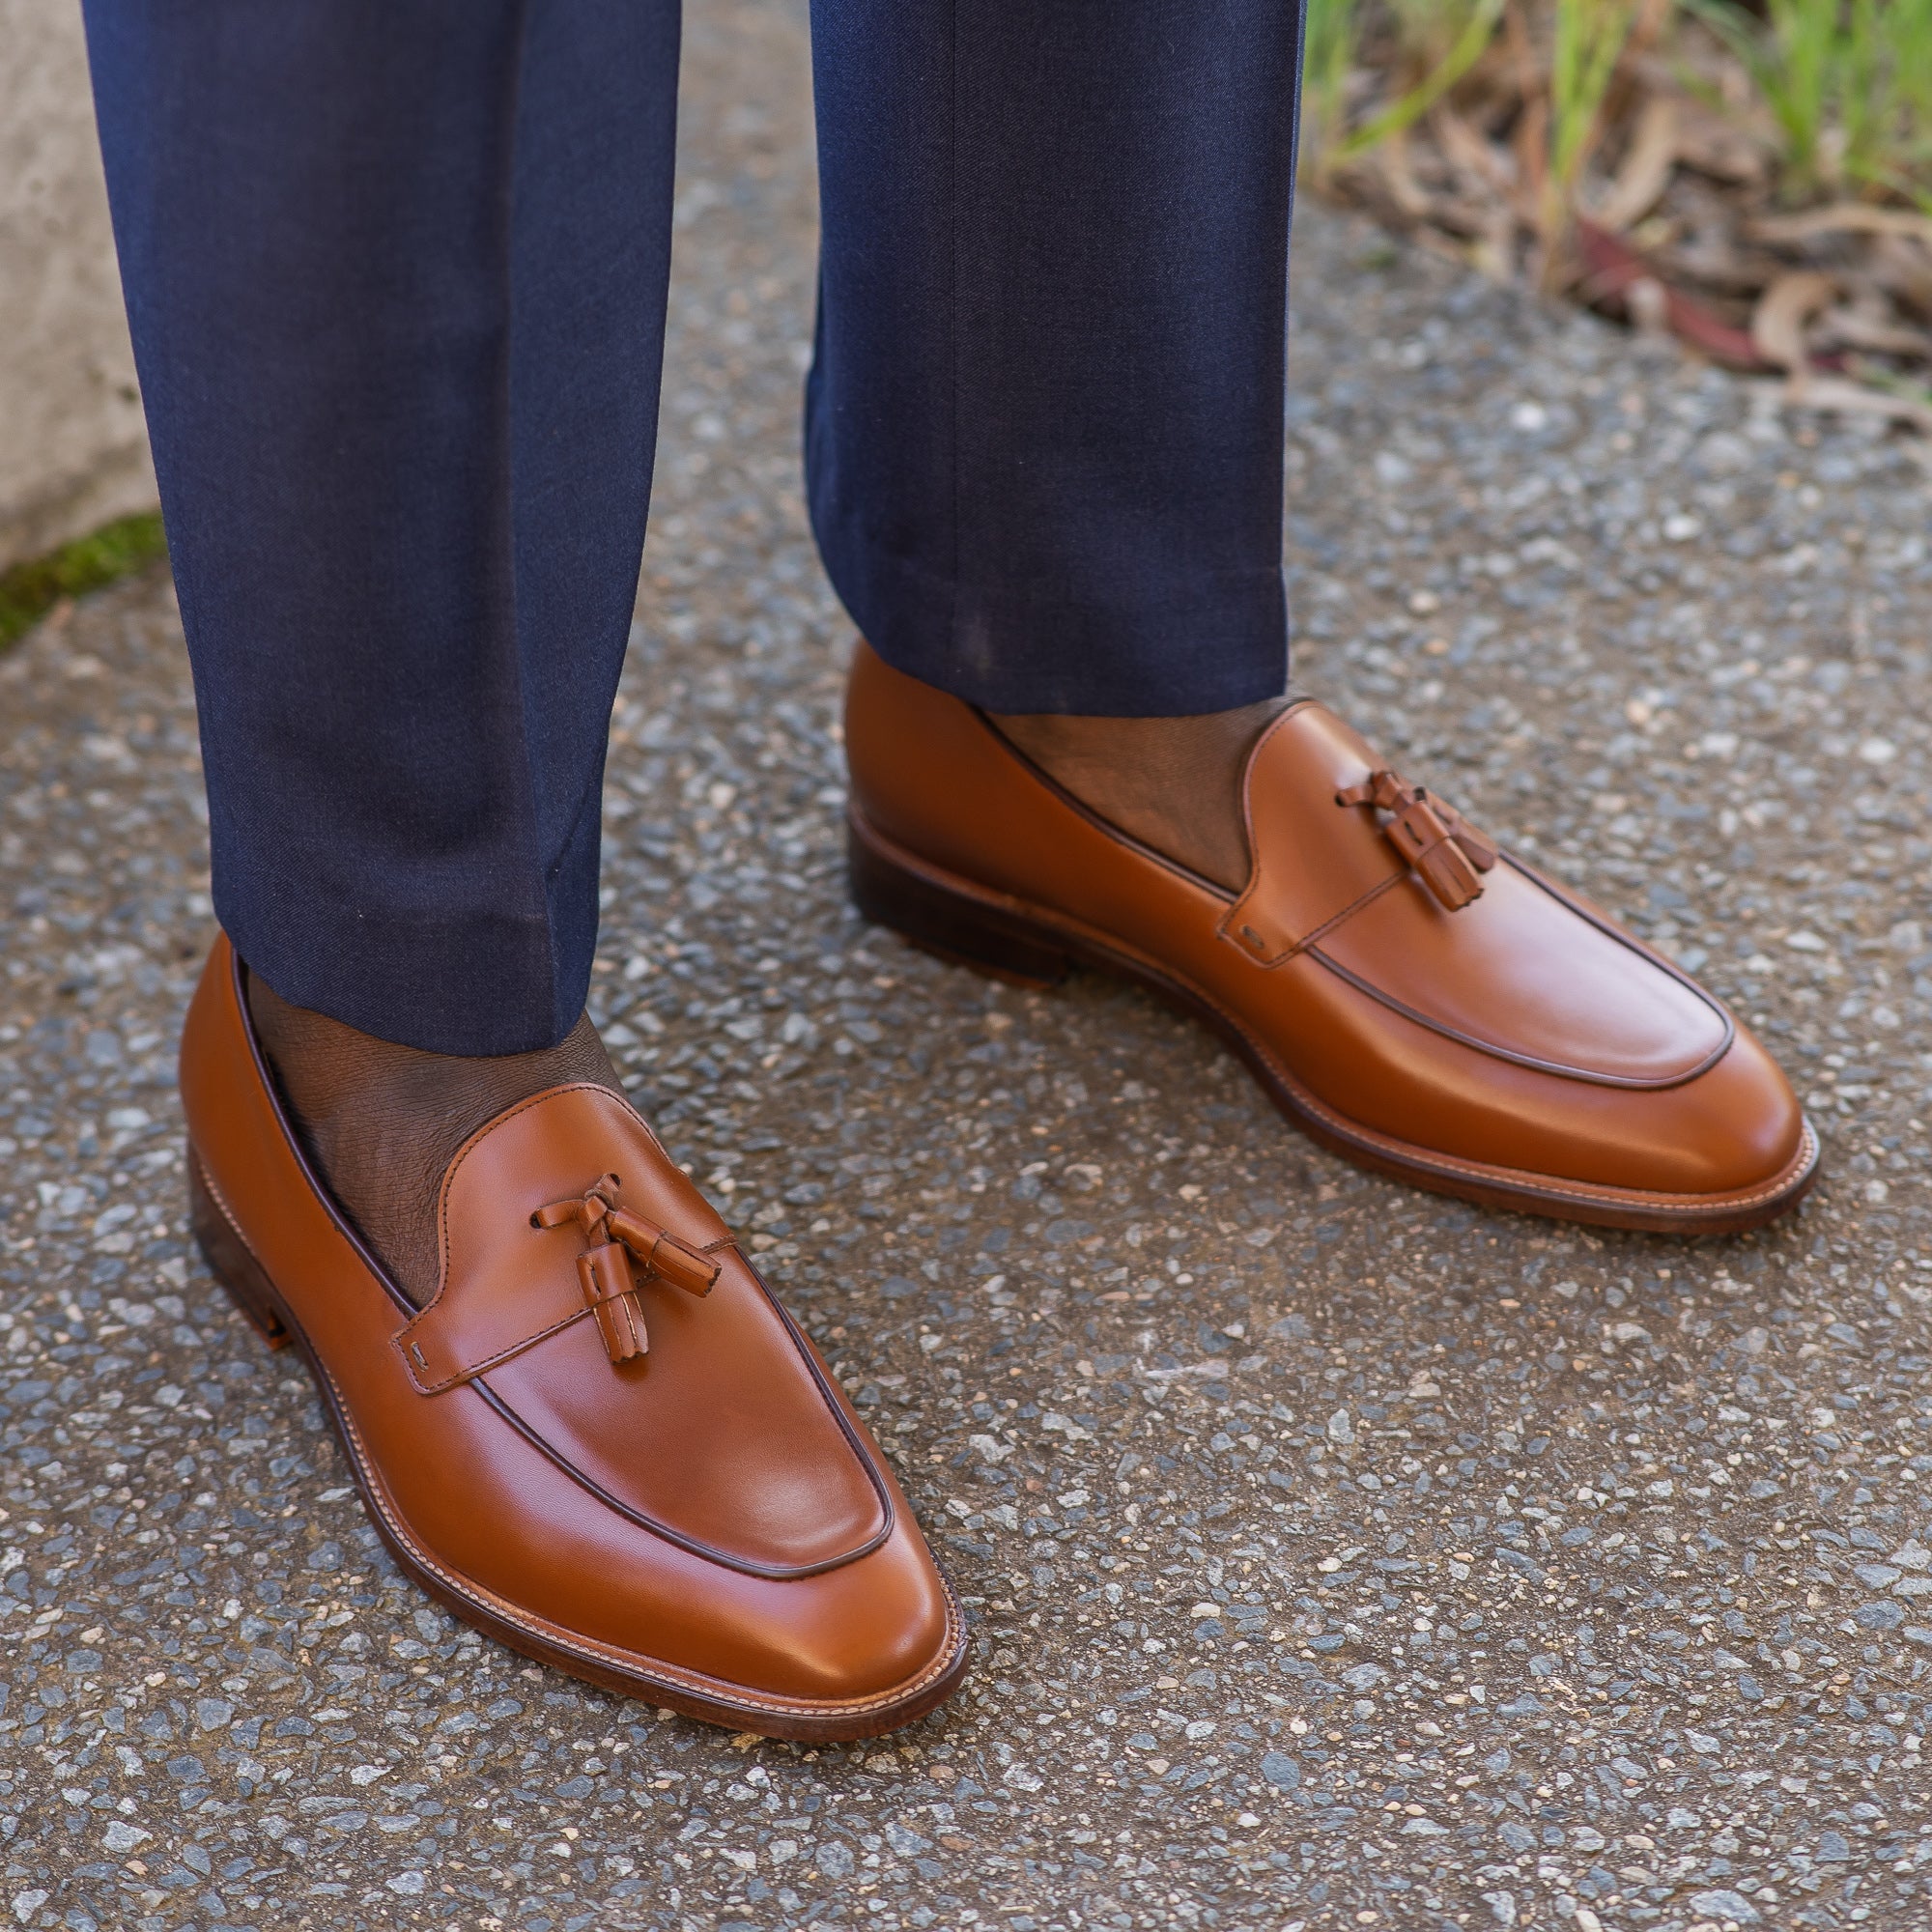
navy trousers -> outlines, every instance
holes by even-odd
[[[653,459],[669,243],[679,17],[672,0],[86,0],[88,43],[122,271],[196,688],[210,796],[215,912],[242,954],[281,995],[391,1040],[447,1053],[509,1053],[558,1041],[582,1012],[595,942],[600,800],[608,719],[633,611]],[[818,339],[806,403],[809,497],[825,566],[860,631],[899,668],[992,710],[1133,715],[1215,711],[1281,691],[1288,648],[1280,559],[1286,275],[1300,28],[1293,0],[811,0],[824,234]]]

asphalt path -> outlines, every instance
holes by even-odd
[[[233,1314],[187,1242],[172,1059],[185,997],[211,933],[193,714],[172,592],[154,577],[66,611],[0,664],[0,1902],[21,1927],[1686,1927],[1925,1924],[1932,1831],[1922,1756],[1932,1629],[1926,1141],[1932,1084],[1927,469],[1910,443],[1785,417],[1776,395],[1502,289],[1315,207],[1296,233],[1288,536],[1303,681],[1481,822],[1606,903],[1749,1015],[1790,1068],[1826,1136],[1826,1179],[1802,1212],[1752,1237],[1694,1242],[1581,1231],[1459,1207],[1359,1174],[1298,1139],[1199,1028],[1098,978],[1027,995],[935,962],[861,924],[841,894],[839,680],[850,639],[805,531],[794,447],[812,288],[813,212],[804,33],[787,5],[704,0],[690,26],[671,347],[658,498],[608,784],[607,920],[593,1007],[639,1099],[817,1336],[902,1473],[975,1626],[975,1672],[956,1703],[892,1740],[817,1750],[723,1735],[530,1666],[451,1622],[396,1576],[362,1516],[308,1383]]]

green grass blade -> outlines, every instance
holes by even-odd
[[[1503,10],[1504,0],[1481,0],[1444,60],[1420,84],[1363,126],[1338,147],[1337,159],[1354,159],[1418,121],[1466,74],[1490,44]]]

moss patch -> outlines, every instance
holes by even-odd
[[[121,518],[42,557],[26,560],[0,572],[0,652],[13,645],[62,599],[99,589],[147,565],[166,554],[161,516],[152,511]]]

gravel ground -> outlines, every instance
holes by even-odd
[[[1927,473],[1903,444],[1787,423],[1768,395],[1491,287],[1318,210],[1299,228],[1289,543],[1303,638],[1299,673],[1426,777],[1698,969],[1783,1053],[1827,1134],[1827,1177],[1804,1211],[1758,1236],[1687,1244],[1488,1215],[1358,1175],[1296,1139],[1199,1030],[1099,980],[1035,997],[936,963],[860,924],[840,896],[838,694],[848,636],[806,539],[793,451],[812,266],[802,33],[786,6],[709,0],[693,24],[666,457],[609,787],[608,923],[594,1007],[643,1104],[789,1293],[894,1455],[977,1626],[975,1677],[956,1704],[889,1742],[819,1750],[724,1736],[531,1667],[451,1623],[398,1578],[363,1520],[307,1383],[233,1315],[185,1241],[172,1050],[210,923],[194,724],[172,595],[149,579],[61,614],[0,667],[0,892],[9,941],[0,991],[0,1898],[22,1927],[892,1927],[1824,1926],[1932,1922],[1932,1812],[1922,1756],[1932,1634],[1926,1111],[1932,1104]]]

